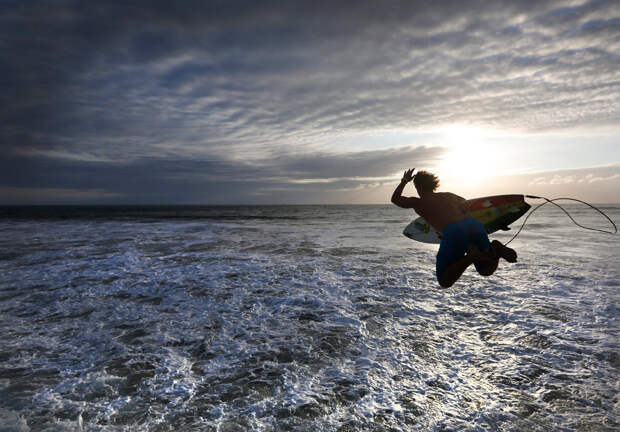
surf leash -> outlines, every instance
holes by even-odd
[[[588,203],[574,198],[561,198],[547,199],[549,198],[530,195],[525,195],[526,198],[537,199],[543,199],[546,201],[533,209],[525,219],[523,223],[515,235],[507,242],[504,244],[506,245],[513,241],[521,232],[530,216],[537,210],[544,205],[551,203],[560,208],[571,220],[574,224],[584,229],[610,234],[616,234],[618,230],[615,224],[603,211]],[[586,205],[602,214],[612,225],[614,227],[614,231],[601,230],[597,228],[587,227],[580,224],[561,206],[554,201],[565,200],[575,201]]]

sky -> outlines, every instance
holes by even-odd
[[[0,204],[276,204],[387,203],[404,170],[415,167],[438,173],[442,189],[467,197],[509,193],[573,197],[595,203],[620,203],[620,2],[612,0],[564,1],[497,0],[493,1],[181,1],[2,1],[0,18]],[[403,194],[416,196],[412,185]]]

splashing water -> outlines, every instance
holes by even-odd
[[[392,206],[285,206],[281,207],[209,207],[121,209],[74,210],[69,219],[46,214],[35,217],[5,217],[0,224],[0,430],[23,431],[323,430],[328,431],[391,430],[572,430],[611,431],[620,428],[618,417],[620,276],[618,237],[582,231],[563,220],[559,209],[541,209],[511,246],[519,252],[518,264],[501,263],[496,275],[485,279],[469,269],[451,290],[439,290],[434,273],[436,246],[416,243],[399,234],[414,215]],[[571,214],[592,226],[599,222],[591,214],[573,206]],[[603,209],[618,221],[620,207],[608,206]],[[495,238],[505,241],[511,233],[499,233]]]

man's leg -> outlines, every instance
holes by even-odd
[[[496,271],[500,257],[509,262],[516,262],[517,258],[517,253],[512,249],[505,246],[497,240],[493,240],[490,252],[483,252],[475,245],[471,244],[466,255],[455,260],[445,268],[439,279],[439,284],[444,288],[449,288],[457,281],[469,265],[475,262],[478,273],[484,276],[490,276]]]
[[[491,252],[482,252],[476,245],[471,245],[468,250],[468,254],[472,257],[475,266],[478,273],[483,276],[491,276],[496,270],[498,266],[499,259],[500,258]]]
[[[493,240],[491,244],[491,252],[481,252],[475,245],[469,247],[468,254],[473,258],[476,269],[481,276],[489,276],[494,273],[498,266],[499,258],[502,258],[509,262],[514,263],[517,259],[517,253],[512,249],[503,245],[502,243],[497,240]]]
[[[472,257],[469,254],[457,259],[447,266],[443,271],[439,279],[438,278],[439,283],[442,288],[448,288],[452,286],[460,277],[469,265],[471,265],[474,261]]]
[[[496,239],[491,242],[491,252],[494,256],[498,258],[502,258],[509,262],[513,263],[517,261],[517,254],[515,250],[504,245]]]

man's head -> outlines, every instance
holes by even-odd
[[[418,171],[413,180],[415,186],[419,194],[422,193],[427,193],[435,191],[439,185],[439,180],[437,176],[429,172],[422,170],[423,171]]]

